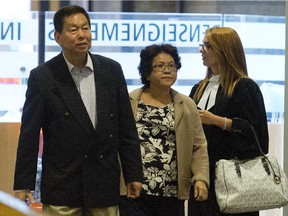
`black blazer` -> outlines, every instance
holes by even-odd
[[[91,208],[117,205],[119,197],[119,190],[120,168],[118,154],[120,157],[126,182],[142,181],[142,169],[138,137],[123,73],[120,64],[106,57],[89,53],[92,59],[95,76],[97,112],[97,124],[95,130],[92,124],[66,63],[62,53],[32,70],[28,82],[28,88],[26,94],[26,99],[23,110],[22,122],[18,147],[15,175],[14,190],[29,188],[34,191],[40,127],[43,131],[44,143],[42,163],[41,200],[44,204],[53,205],[63,205],[73,207],[78,207],[82,206]]]
[[[243,78],[237,84],[231,97],[225,96],[220,85],[216,97],[215,105],[209,111],[217,115],[233,119],[232,127],[232,131],[223,131],[220,127],[209,125],[203,125],[208,145],[208,150],[210,165],[210,178],[213,183],[214,179],[215,162],[220,159],[230,159],[234,157],[237,157],[241,159],[254,157],[260,154],[258,150],[256,142],[250,127],[250,123],[253,126],[257,134],[264,153],[268,153],[268,131],[266,113],[264,102],[259,86],[251,79]],[[199,85],[199,82],[191,90],[190,96],[192,99]]]

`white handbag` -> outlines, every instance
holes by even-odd
[[[271,156],[267,156],[263,153],[256,134],[253,127],[251,127],[262,156],[246,160],[226,160],[222,159],[216,162],[216,173],[215,184],[216,198],[221,212],[226,213],[238,213],[251,212],[282,207],[288,204],[288,184],[286,175],[280,166],[276,158]]]

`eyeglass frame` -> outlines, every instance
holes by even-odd
[[[178,70],[177,66],[176,65],[176,64],[171,63],[167,64],[163,63],[158,63],[154,65],[152,65],[153,70],[154,68],[156,72],[162,72],[162,73],[164,72],[166,68],[171,72],[176,73]],[[163,68],[161,70],[160,68],[161,64]],[[171,68],[172,66],[172,70]]]
[[[201,44],[199,44],[200,49],[203,49],[205,51],[211,50],[209,49],[213,47],[212,46],[209,42],[205,42]]]

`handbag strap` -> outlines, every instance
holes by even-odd
[[[257,144],[259,150],[262,155],[265,156],[265,155],[262,149],[257,135],[254,128],[251,124],[249,124],[255,138],[255,140]]]
[[[263,156],[261,160],[264,168],[267,174],[270,175],[271,175],[270,169],[269,168],[269,164],[272,171],[274,179],[274,181],[276,184],[280,184],[281,183],[281,179],[280,179],[279,175],[276,174],[274,169],[269,159],[264,153],[262,149],[257,135],[253,126],[250,123],[250,127],[253,133],[258,147],[260,152],[262,155]],[[235,161],[235,166],[236,172],[239,178],[240,176],[241,178],[241,174],[239,161]]]

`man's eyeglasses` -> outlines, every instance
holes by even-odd
[[[166,68],[167,67],[170,72],[176,72],[177,70],[177,68],[175,64],[168,64],[160,63],[152,66],[155,71],[160,72],[164,72]]]
[[[206,42],[202,44],[199,44],[200,48],[200,49],[204,49],[204,51],[207,51],[212,47],[210,43]]]

